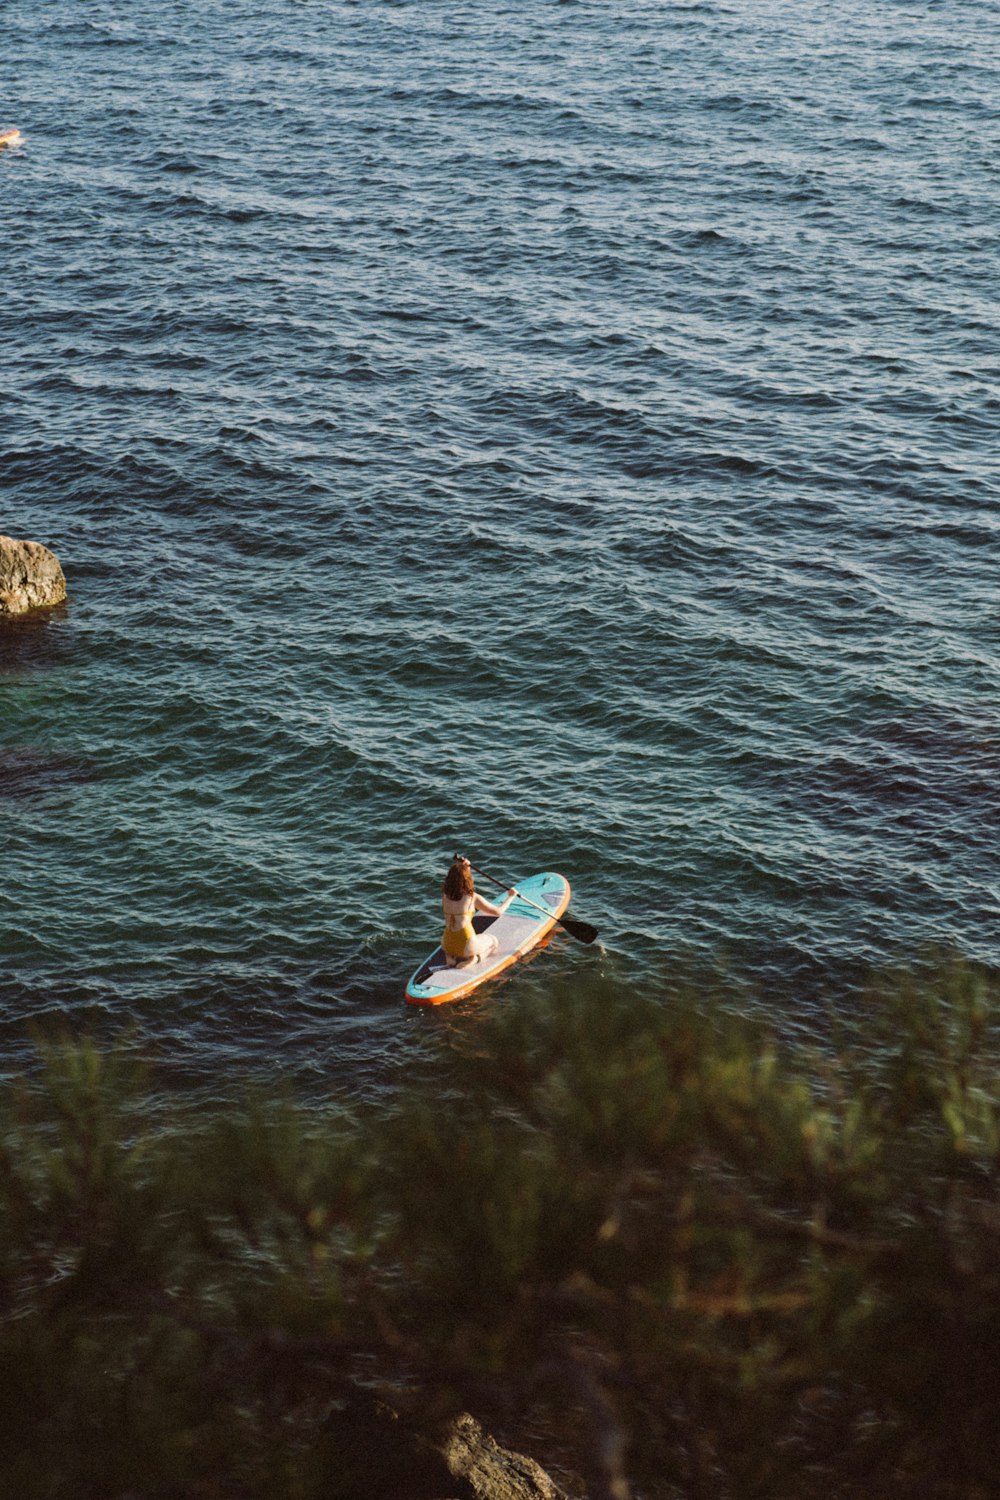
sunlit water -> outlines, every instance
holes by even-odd
[[[1000,943],[998,587],[1000,8],[995,1],[735,0],[733,4],[333,3],[8,0],[0,15],[0,123],[21,126],[24,146],[0,154],[3,532],[45,541],[64,562],[72,598],[57,615],[0,631],[0,793],[3,840],[0,1066],[17,1066],[31,1021],[131,1027],[183,1071],[219,1079],[259,1068],[373,1089],[437,1020],[403,1006],[403,983],[437,936],[438,883],[454,846],[503,877],[554,867],[574,884],[574,912],[601,927],[600,949],[559,938],[515,984],[609,968],[640,981],[681,950],[723,961],[755,982],[780,1025],[796,1026],[866,967],[938,943],[996,962]]]

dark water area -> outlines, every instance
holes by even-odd
[[[0,1071],[19,1066],[30,1024],[128,1027],[192,1077],[219,1079],[259,1070],[373,1091],[442,1020],[403,1006],[404,981],[437,938],[438,880],[454,846],[503,875],[561,869],[602,947],[557,939],[512,985],[607,970],[646,983],[680,950],[748,977],[782,1029],[806,1026],[866,968],[942,944],[992,965],[1000,955],[1000,573],[999,451],[1000,7],[994,0],[761,0],[761,4],[333,3],[8,0],[0,16],[0,124],[21,127],[24,145],[1,153],[0,532],[45,541],[64,563],[71,599],[55,618],[0,628]]]

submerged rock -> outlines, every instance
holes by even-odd
[[[54,666],[65,659],[69,643],[65,632],[61,632],[58,627],[66,615],[68,604],[64,601],[49,608],[30,611],[18,616],[0,614],[0,683],[4,676]]]
[[[31,610],[58,604],[66,598],[66,584],[62,569],[55,555],[47,548],[37,542],[16,540],[0,534],[0,617],[19,615]]]
[[[26,799],[46,795],[93,780],[93,770],[86,762],[54,754],[29,746],[0,747],[0,801]]]

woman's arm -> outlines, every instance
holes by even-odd
[[[476,892],[474,898],[476,909],[494,916],[500,916],[517,894],[514,890],[509,890],[503,902],[498,906]]]

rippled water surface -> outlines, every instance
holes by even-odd
[[[601,950],[558,939],[515,984],[609,966],[641,978],[681,949],[726,960],[760,985],[779,1022],[793,1024],[862,967],[941,942],[993,963],[999,958],[1000,666],[998,619],[1000,7],[995,0],[735,0],[731,3],[338,3],[7,0],[0,15],[0,125],[19,125],[25,144],[0,154],[3,532],[45,541],[62,559],[72,596],[62,612],[0,630],[0,798],[3,826],[0,1064],[16,1061],[30,1020],[127,1023],[196,1075],[270,1067],[372,1087],[433,1019],[402,1005],[404,980],[436,937],[440,873],[456,844],[502,875],[556,867],[574,884],[574,912],[601,927]]]

